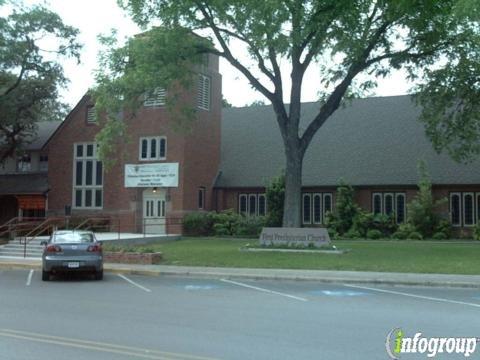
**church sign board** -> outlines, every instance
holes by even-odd
[[[313,246],[316,247],[323,247],[329,245],[331,241],[327,229],[323,228],[263,228],[262,232],[260,235],[260,245],[265,246],[280,246],[303,247]]]

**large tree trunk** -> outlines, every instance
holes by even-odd
[[[290,146],[286,148],[286,163],[285,186],[285,197],[283,221],[283,227],[301,227],[301,219],[302,207],[301,198],[302,176],[303,153],[300,149],[296,149]]]

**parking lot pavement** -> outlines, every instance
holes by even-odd
[[[407,335],[421,332],[427,336],[479,336],[480,291],[472,289],[370,286],[291,281],[259,280],[204,279],[107,274],[102,282],[79,276],[62,277],[42,283],[40,271],[12,270],[0,272],[0,359],[139,359],[143,358],[158,359],[386,359],[385,341],[387,334],[394,328],[401,328]],[[407,354],[404,358],[427,358]]]

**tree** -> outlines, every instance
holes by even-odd
[[[418,185],[419,190],[416,196],[408,205],[408,223],[412,224],[417,231],[421,233],[423,237],[431,237],[437,229],[440,222],[440,217],[436,212],[436,210],[447,202],[446,197],[438,200],[434,200],[432,192],[432,186],[429,174],[427,170],[425,162],[420,161],[418,165],[419,175],[420,177]]]
[[[262,106],[266,105],[264,101],[262,100],[255,100],[249,104],[245,105],[247,107],[251,107]]]
[[[215,54],[226,60],[242,74],[272,105],[283,141],[286,162],[284,226],[300,227],[302,171],[303,158],[314,136],[345,100],[374,88],[377,79],[385,76],[393,69],[405,68],[411,78],[429,83],[432,73],[428,70],[442,68],[442,59],[460,59],[459,46],[477,54],[478,23],[459,11],[460,5],[465,9],[466,0],[351,0],[347,1],[329,0],[295,1],[291,0],[237,1],[172,0],[168,1],[124,0],[119,2],[139,25],[146,27],[157,22],[174,37],[186,30],[207,36],[212,42],[192,43],[194,52]],[[321,78],[319,85],[320,103],[317,114],[300,128],[302,86],[307,68],[316,66]],[[281,61],[289,64],[289,82],[281,68]],[[174,43],[174,49],[180,48],[183,55],[185,43]],[[288,97],[289,107],[283,100]]]
[[[232,104],[228,102],[228,100],[226,98],[222,97],[222,108],[232,108]]]
[[[76,40],[78,30],[64,24],[58,15],[41,6],[35,6],[29,9],[13,9],[9,15],[0,18],[0,162],[11,156],[33,137],[37,122],[47,120],[58,120],[63,119],[66,108],[59,100],[58,88],[66,85],[67,80],[64,76],[62,66],[58,63],[59,58],[74,57],[78,59],[80,47]],[[0,1],[0,10],[4,10],[1,6],[6,4]]]

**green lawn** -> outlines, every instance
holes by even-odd
[[[270,253],[242,252],[238,249],[249,243],[256,243],[255,239],[185,238],[178,241],[160,244],[147,245],[148,247],[164,253],[164,260],[161,264],[200,266],[225,267],[276,268],[301,269],[346,270],[392,272],[443,273],[458,274],[480,274],[480,242],[442,242],[422,241],[344,240],[332,242],[340,249],[348,249],[352,251],[341,255],[326,254]]]

